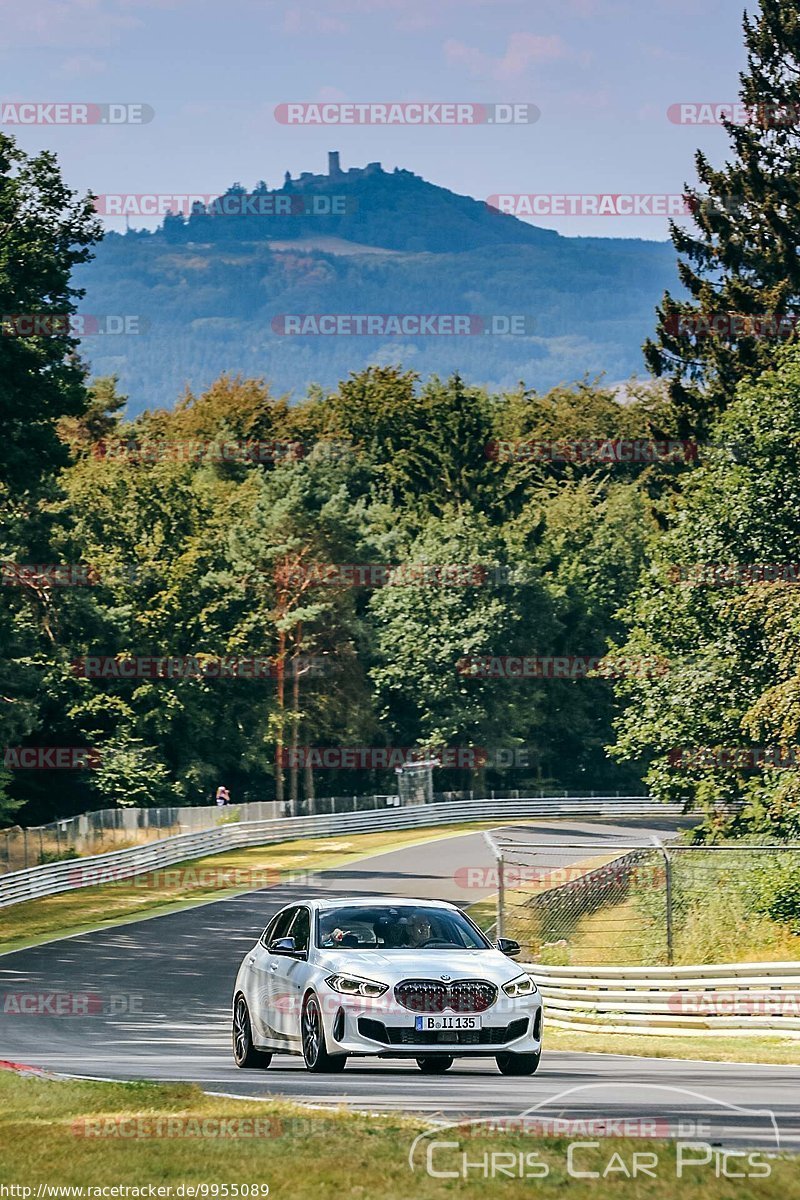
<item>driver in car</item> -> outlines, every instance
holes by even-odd
[[[408,926],[408,935],[409,947],[414,948],[419,947],[432,938],[432,927],[428,918],[421,914],[416,914],[411,919]]]

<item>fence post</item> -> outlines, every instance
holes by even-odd
[[[674,957],[673,934],[672,889],[672,862],[668,851],[662,840],[653,834],[653,840],[664,859],[665,869],[665,901],[667,965],[672,966]]]
[[[505,900],[504,871],[504,858],[502,853],[500,853],[497,860],[498,880],[496,933],[498,939],[503,937],[505,926],[504,918]]]

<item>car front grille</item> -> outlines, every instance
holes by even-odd
[[[486,1027],[478,1030],[448,1030],[420,1031],[413,1028],[386,1026],[383,1022],[370,1018],[361,1017],[358,1021],[358,1028],[361,1035],[389,1046],[489,1046],[506,1044],[523,1036],[528,1031],[528,1017],[518,1018],[507,1026]]]
[[[397,984],[394,990],[397,1001],[404,1007],[415,1013],[441,1013],[448,1010],[458,1013],[479,1013],[489,1008],[497,998],[497,987],[491,982],[478,979],[465,979],[448,982],[426,979],[408,979]]]

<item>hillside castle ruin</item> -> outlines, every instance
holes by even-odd
[[[301,173],[299,177],[293,179],[288,169],[284,177],[284,188],[288,188],[294,185],[333,181],[349,181],[372,176],[386,174],[380,161],[369,162],[364,168],[354,167],[343,170],[340,164],[340,151],[328,151],[328,171],[326,176],[306,171]],[[414,173],[400,168],[394,167],[393,175],[405,175],[411,177],[417,177]]]

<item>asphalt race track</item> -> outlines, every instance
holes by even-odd
[[[445,1077],[421,1076],[415,1065],[391,1060],[351,1060],[342,1076],[308,1075],[299,1058],[276,1054],[268,1071],[240,1071],[230,1055],[230,995],[238,964],[278,907],[303,895],[377,893],[472,902],[496,887],[463,889],[453,877],[459,867],[494,865],[482,835],[468,834],[414,846],[316,875],[310,885],[279,886],[106,930],[81,935],[0,956],[0,989],[5,997],[19,993],[90,994],[93,1015],[24,1014],[5,1011],[0,1016],[0,1058],[84,1076],[193,1081],[214,1092],[258,1098],[277,1095],[312,1104],[336,1103],[372,1111],[399,1109],[443,1120],[516,1116],[533,1109],[538,1119],[637,1118],[666,1122],[684,1138],[775,1149],[777,1129],[781,1148],[800,1149],[800,1090],[797,1067],[725,1064],[546,1051],[538,1074],[528,1078],[502,1077],[491,1060],[458,1060]],[[546,866],[556,867],[601,851],[603,841],[669,831],[674,825],[651,822],[604,823],[548,822],[524,823],[525,836],[549,845]],[[583,840],[585,849],[563,847]]]

